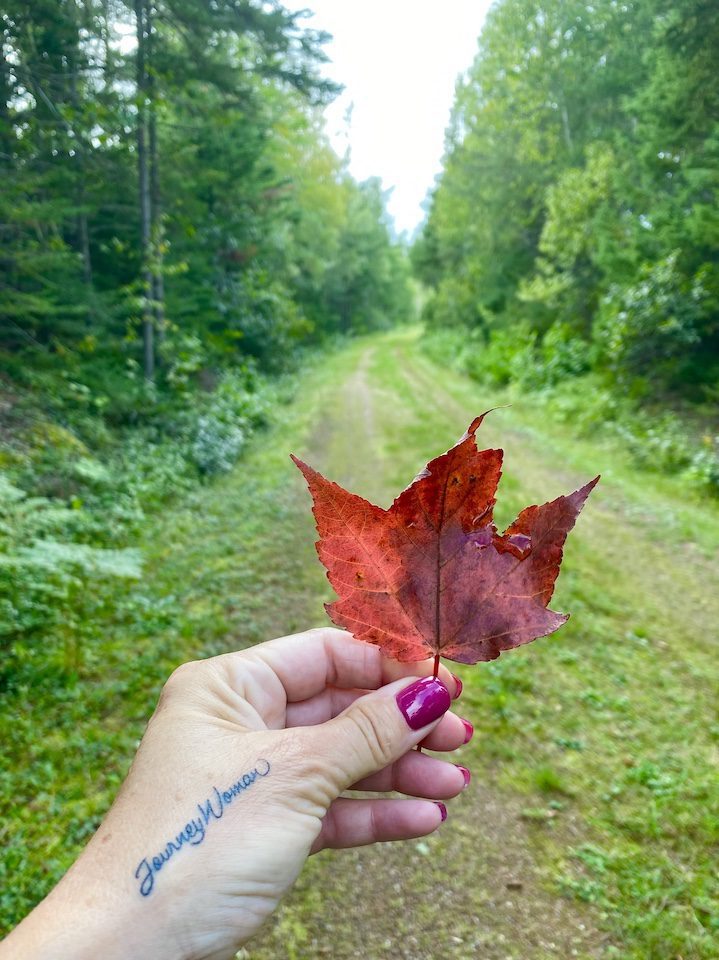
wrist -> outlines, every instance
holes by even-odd
[[[77,861],[54,889],[22,922],[0,946],[0,960],[35,960],[39,957],[51,957],[55,960],[134,960],[140,956],[151,957],[155,960],[192,960],[191,955],[172,934],[168,897],[157,897],[151,910],[113,863],[112,836],[101,829]]]

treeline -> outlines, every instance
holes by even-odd
[[[85,634],[94,635],[108,578],[139,576],[142,559],[132,545],[167,499],[234,465],[253,432],[273,417],[293,388],[290,374],[299,357],[331,338],[378,328],[409,316],[413,307],[406,254],[392,241],[379,182],[355,183],[324,137],[321,108],[337,91],[320,73],[326,36],[307,28],[303,13],[290,13],[277,3],[245,0],[5,0],[0,16],[0,645],[4,652],[0,686],[60,664],[77,668]]]
[[[170,389],[178,376],[249,357],[261,369],[283,368],[298,344],[317,342],[329,334],[375,328],[411,309],[403,255],[389,240],[379,183],[355,184],[323,135],[320,109],[337,91],[319,72],[326,37],[303,24],[303,13],[290,13],[278,4],[231,0],[8,0],[3,4],[0,73],[0,358],[8,374],[23,381],[30,369],[55,366],[113,400],[132,391],[132,380],[153,379],[158,387]]]
[[[648,401],[675,394],[693,401],[716,401],[719,369],[719,20],[713,0],[499,0],[490,11],[475,62],[458,88],[446,146],[444,171],[432,196],[428,221],[413,251],[415,268],[431,292],[424,311],[430,328],[470,332],[470,365],[490,367],[495,380],[511,380],[529,366],[543,365],[545,383],[592,369],[615,391]]]

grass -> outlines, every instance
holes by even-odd
[[[466,686],[461,709],[478,731],[460,759],[474,770],[474,787],[450,808],[450,820],[440,833],[420,843],[357,854],[316,857],[274,924],[244,955],[259,960],[277,957],[355,957],[359,942],[366,957],[610,957],[632,960],[715,960],[719,953],[719,819],[716,624],[719,611],[714,564],[719,537],[719,509],[689,493],[680,479],[639,472],[618,444],[580,440],[530,407],[519,403],[488,418],[481,439],[507,451],[498,507],[500,521],[509,521],[522,506],[564,493],[599,471],[604,478],[570,542],[554,608],[572,611],[572,620],[559,633],[483,666],[459,669]],[[314,534],[306,494],[286,455],[292,450],[308,457],[333,478],[386,505],[428,459],[455,440],[475,413],[504,400],[435,364],[418,347],[414,330],[359,340],[306,373],[296,400],[281,410],[271,431],[254,440],[245,459],[230,476],[197,491],[153,520],[142,543],[146,574],[140,583],[99,596],[93,622],[84,626],[81,667],[74,675],[32,656],[4,700],[0,731],[9,747],[0,777],[4,851],[0,881],[0,914],[9,927],[52,885],[96,826],[125,772],[165,676],[183,659],[211,654],[321,622],[329,588],[313,551]],[[502,894],[504,879],[524,886],[522,894]]]
[[[499,499],[506,520],[525,502],[555,496],[576,478],[602,471],[605,477],[571,544],[555,606],[573,611],[571,623],[554,637],[472,673],[469,683],[482,728],[476,762],[487,764],[493,754],[502,784],[533,797],[553,786],[569,797],[552,823],[570,811],[601,856],[587,857],[582,843],[569,847],[546,838],[545,853],[560,889],[597,905],[604,923],[617,937],[617,957],[716,957],[719,946],[719,886],[711,868],[719,840],[719,798],[716,708],[717,670],[715,645],[717,604],[715,570],[712,564],[719,542],[718,509],[684,490],[680,481],[637,471],[617,446],[579,441],[521,404],[495,416],[485,436],[489,442],[503,437],[508,464]],[[476,408],[479,388],[461,378],[443,381],[437,419],[451,406]],[[429,360],[419,359],[410,345],[404,369],[413,371],[409,381],[429,386],[438,369]],[[504,398],[487,397],[487,407]]]

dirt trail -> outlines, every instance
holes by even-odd
[[[437,834],[422,841],[320,855],[314,858],[270,928],[239,955],[247,960],[309,960],[316,957],[421,960],[594,960],[625,955],[601,928],[600,909],[560,895],[557,878],[571,875],[572,851],[592,841],[595,816],[606,810],[604,785],[624,777],[627,743],[638,758],[698,771],[706,752],[703,718],[713,715],[711,644],[719,611],[712,563],[684,537],[669,501],[639,499],[610,472],[579,526],[564,584],[574,576],[573,607],[584,602],[573,637],[579,651],[550,646],[527,667],[539,695],[515,700],[526,727],[506,736],[485,723],[492,710],[487,685],[468,681],[462,710],[486,732],[452,758],[480,770],[467,793],[450,804],[450,818]],[[386,506],[428,457],[453,441],[476,413],[483,391],[421,356],[409,334],[391,334],[342,351],[309,382],[296,424],[288,426],[294,449],[331,478]],[[249,537],[253,550],[241,560],[225,552],[223,539],[213,548],[230,579],[217,596],[230,589],[237,597],[236,623],[249,643],[315,622],[331,592],[315,556],[307,493],[298,478],[288,481],[286,451],[290,438],[283,429],[227,480],[227,496],[212,495],[207,528],[225,532],[235,517],[236,488],[263,506]],[[585,481],[588,475],[559,456],[547,434],[532,431],[513,410],[490,418],[482,430],[486,444],[501,443],[507,451],[507,470],[502,480],[500,521],[512,519],[511,508],[554,496]],[[522,780],[523,772],[537,767],[534,747],[580,786],[580,794],[564,794],[550,823],[534,819],[538,803],[551,810],[550,796]],[[655,872],[668,842],[678,870],[692,871],[701,853],[676,839],[678,826],[653,848],[654,838],[641,833],[641,876]],[[574,711],[579,733],[588,740],[587,753],[558,756],[545,749],[556,733],[554,710]],[[668,615],[668,599],[676,596],[692,607],[692,623]],[[241,563],[252,577],[254,604],[248,600],[247,582],[234,576]],[[273,456],[282,458],[282,466],[269,470],[267,485],[256,479]],[[647,909],[637,899],[622,917],[633,919]],[[667,723],[660,703],[669,703],[681,723]],[[664,889],[657,910],[665,913],[674,894]],[[279,544],[275,534],[277,516],[282,518],[283,539]],[[521,671],[519,653],[503,665]],[[280,606],[266,601],[280,594],[287,600]],[[516,749],[504,765],[502,749]],[[595,684],[595,670],[608,679]],[[641,831],[644,814],[631,829]]]
[[[621,487],[610,475],[604,477],[592,499],[592,507],[582,518],[582,527],[592,536],[598,564],[616,569],[618,577],[634,578],[637,588],[633,601],[633,612],[636,619],[651,618],[655,597],[675,598],[676,619],[694,623],[695,633],[691,643],[706,646],[708,653],[713,647],[719,608],[719,594],[716,589],[716,557],[707,557],[682,535],[675,518],[645,503],[638,504],[628,501]],[[590,476],[570,469],[553,455],[551,449],[540,447],[532,433],[512,424],[510,417],[490,419],[482,425],[482,444],[501,444],[509,453],[504,465],[519,474],[541,494],[551,497],[584,484]],[[394,348],[397,372],[410,384],[417,399],[431,393],[437,403],[462,422],[477,413],[461,402],[415,362],[400,345]],[[673,656],[682,660],[681,644],[675,637],[672,644]],[[683,563],[677,563],[677,549],[683,553]],[[599,455],[596,470],[602,469]]]
[[[534,960],[599,957],[604,939],[593,925],[589,912],[574,902],[554,895],[532,853],[532,826],[522,819],[522,801],[490,783],[474,783],[468,792],[451,804],[451,817],[439,833],[423,841],[321,855],[314,862],[271,929],[241,955],[252,959],[332,957],[336,959],[393,957],[422,960],[483,958],[487,960]],[[424,381],[399,360],[398,377],[413,377],[412,403],[372,378],[374,347],[361,353],[356,367],[335,396],[323,398],[324,415],[309,437],[306,453],[327,475],[384,503],[388,500],[387,462],[382,427],[388,417],[413,416],[437,400]],[[468,412],[449,396],[440,397],[461,421]],[[571,820],[563,829],[572,832]]]

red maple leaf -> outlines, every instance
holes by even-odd
[[[339,599],[325,606],[334,623],[350,631],[356,638],[379,645],[388,656],[403,661],[417,661],[433,655],[464,663],[493,660],[506,650],[553,632],[569,618],[548,609],[561,562],[564,542],[598,477],[573,493],[540,506],[527,507],[502,535],[492,521],[495,493],[501,473],[502,449],[477,450],[475,435],[485,415],[476,418],[458,444],[430,463],[386,511],[347,491],[293,456],[310,489],[319,537],[316,548]]]

